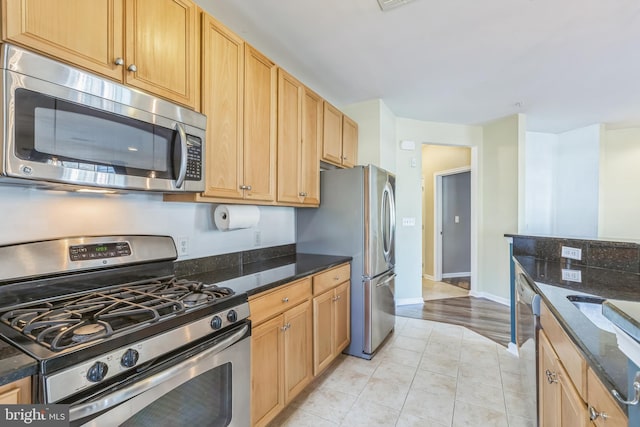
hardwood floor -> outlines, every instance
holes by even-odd
[[[453,324],[463,326],[490,339],[499,344],[507,346],[510,340],[510,311],[508,307],[486,299],[467,296],[426,301],[422,304],[399,306],[395,310],[398,316],[428,320]]]
[[[470,290],[470,278],[471,277],[467,276],[465,277],[448,278],[444,278],[443,277],[442,282],[450,284],[458,287],[463,289]]]

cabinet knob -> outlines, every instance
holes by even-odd
[[[590,421],[594,421],[599,417],[605,420],[609,417],[608,416],[607,414],[603,412],[598,412],[593,406],[589,406],[589,411]]]
[[[134,64],[132,64],[128,66],[127,70],[131,72],[137,72],[137,66]]]
[[[556,383],[558,382],[557,375],[555,372],[551,372],[551,371],[547,369],[545,372],[547,379],[548,383]]]
[[[339,281],[340,279],[340,277],[338,276],[336,276],[332,279],[335,281]]]
[[[239,189],[240,188],[242,190],[251,190],[251,185],[240,185]]]
[[[253,186],[249,185],[245,188],[250,191],[252,188],[252,187]]]
[[[305,192],[301,192],[300,191],[299,196],[304,197],[308,196],[307,195],[307,193]]]
[[[282,332],[286,332],[291,327],[290,323],[287,323],[280,328]]]
[[[115,59],[114,64],[119,66],[124,65],[124,59],[120,57],[119,57]]]
[[[285,303],[289,302],[289,298],[288,297],[284,297],[283,299],[282,297],[282,302]]]

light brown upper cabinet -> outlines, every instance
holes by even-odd
[[[278,160],[277,164],[278,178],[278,202],[314,206],[319,206],[319,150],[321,142],[322,128],[322,99],[285,71],[279,68],[278,75]]]
[[[2,40],[20,45],[168,99],[193,108],[199,105],[199,31],[197,6],[189,0],[2,0]]]
[[[276,158],[277,68],[274,63],[250,46],[230,30],[207,14],[202,15],[202,112],[207,116],[206,167],[206,188],[202,194],[165,195],[165,200],[178,201],[219,202],[263,204],[274,204],[276,199]]]
[[[322,160],[334,165],[344,167],[353,167],[357,161],[357,147],[358,131],[357,124],[332,105],[325,101],[324,104],[324,120],[323,131]]]

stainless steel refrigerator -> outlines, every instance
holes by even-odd
[[[395,176],[384,170],[371,165],[344,169],[321,171],[321,206],[316,209],[297,209],[297,251],[307,253],[345,255],[353,257],[351,268],[351,343],[345,351],[349,354],[363,358],[370,359],[383,341],[394,328],[395,316],[394,287],[395,283],[395,201],[394,197]]]

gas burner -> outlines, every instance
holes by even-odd
[[[92,340],[102,335],[106,334],[107,328],[103,324],[93,323],[89,323],[91,324],[86,324],[72,330],[72,334],[71,339],[72,341],[80,343]]]
[[[205,293],[192,292],[194,293],[189,294],[182,299],[182,302],[188,307],[193,307],[210,301],[214,299],[215,297]]]

